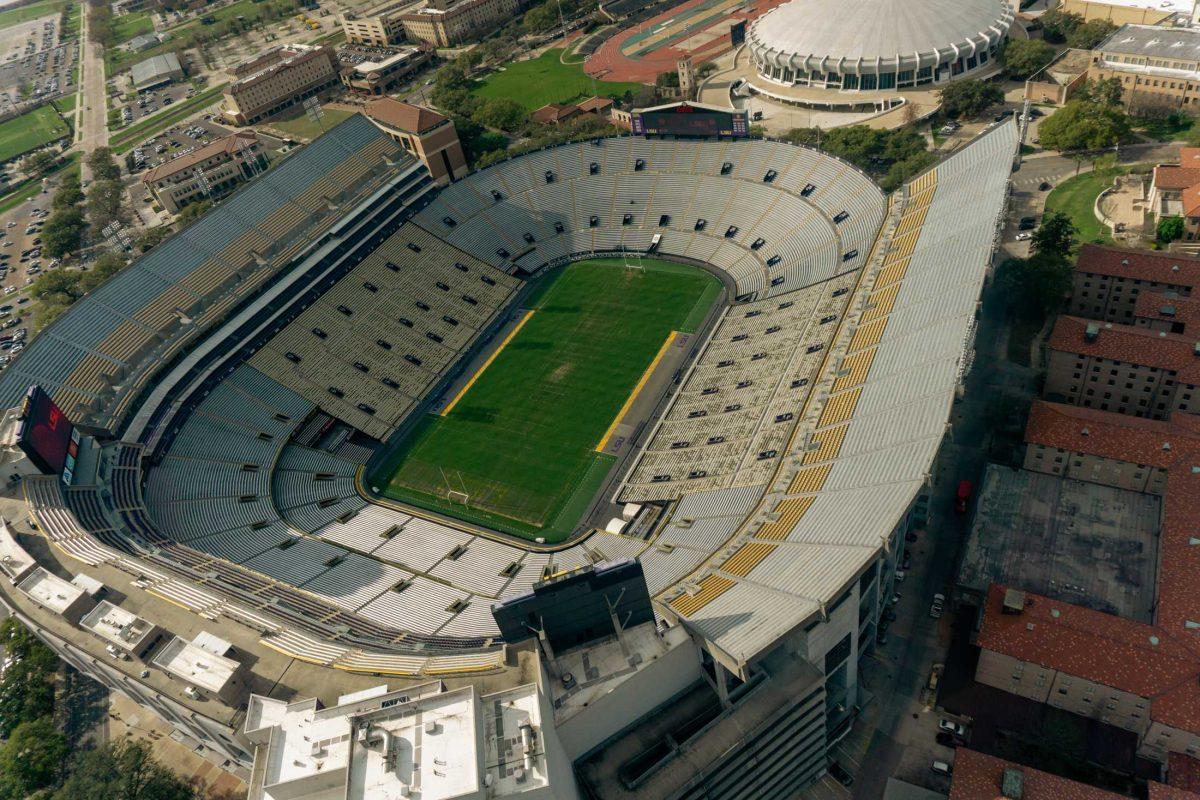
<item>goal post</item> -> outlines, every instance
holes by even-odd
[[[468,507],[470,506],[470,494],[464,491],[451,489],[447,489],[447,496],[446,498],[448,502],[457,502],[462,505]]]

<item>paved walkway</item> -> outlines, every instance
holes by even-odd
[[[105,74],[103,49],[89,39],[89,16],[86,5],[82,13],[81,42],[82,73],[80,82],[81,95],[77,101],[78,116],[76,149],[83,153],[82,178],[85,184],[91,180],[91,172],[87,164],[87,155],[97,148],[108,145]]]

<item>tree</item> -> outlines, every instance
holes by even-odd
[[[1055,253],[1036,253],[1027,259],[1008,259],[1000,266],[999,281],[1015,311],[1028,319],[1038,319],[1056,311],[1071,291],[1072,283],[1072,267],[1067,259]]]
[[[51,258],[60,258],[75,252],[80,248],[86,223],[83,213],[77,208],[70,207],[65,209],[57,210],[48,218],[42,233],[42,249]]]
[[[1120,107],[1122,103],[1123,89],[1120,79],[1116,78],[1088,80],[1076,94],[1075,99],[1107,107]]]
[[[180,223],[185,224],[201,216],[209,210],[212,206],[212,200],[203,200],[188,204],[180,210],[178,217]]]
[[[57,159],[53,153],[47,150],[40,150],[23,159],[22,166],[23,171],[30,175],[39,176],[45,175],[48,172],[56,165]]]
[[[510,98],[493,98],[481,103],[472,117],[482,125],[508,131],[516,131],[523,127],[528,118],[528,114],[523,106]]]
[[[1127,114],[1120,107],[1096,103],[1085,97],[1070,100],[1059,110],[1044,120],[1038,128],[1042,146],[1062,152],[1082,150],[1099,150],[1113,147],[1130,136],[1132,125]]]
[[[1003,58],[1006,74],[1010,77],[1016,79],[1026,79],[1042,69],[1052,61],[1055,55],[1055,50],[1053,46],[1045,41],[1029,39],[1018,39],[1014,38],[1008,40],[1003,53]]]
[[[951,83],[942,88],[939,93],[943,113],[948,117],[957,118],[973,116],[981,113],[991,106],[1004,101],[1003,90],[996,84],[975,79],[966,79]]]
[[[57,210],[72,208],[84,200],[84,194],[82,190],[78,174],[74,171],[70,171],[62,179],[51,200],[51,208]]]
[[[120,176],[120,171],[114,159],[112,149],[107,147],[98,147],[88,157],[88,165],[92,172],[94,180],[117,180]]]
[[[0,681],[0,738],[9,737],[18,725],[53,714],[58,661],[53,652],[43,644],[19,622],[10,616],[0,624],[0,640],[3,644],[6,666]],[[48,274],[54,274],[62,271],[56,270]]]
[[[1057,211],[1052,211],[1045,214],[1038,228],[1033,234],[1031,241],[1031,248],[1034,252],[1042,254],[1052,254],[1065,257],[1070,254],[1074,247],[1078,230],[1068,215]]]
[[[1160,217],[1157,227],[1157,237],[1160,242],[1166,243],[1181,239],[1184,233],[1184,220],[1178,215]]]
[[[123,206],[124,192],[122,184],[117,180],[97,180],[90,186],[87,198],[87,206],[88,218],[94,229],[98,231],[112,222],[122,220],[125,215]]]
[[[160,243],[170,235],[170,231],[169,226],[161,225],[146,230],[138,237],[135,244],[140,253],[145,253],[152,249]]]
[[[0,749],[0,800],[22,800],[35,792],[55,785],[60,779],[64,761],[69,751],[63,734],[56,730],[50,717],[46,716],[36,720],[23,722],[14,729],[9,738]]]
[[[657,75],[655,83],[656,87],[661,88],[678,88],[680,85],[679,75],[677,71],[665,71]]]
[[[484,154],[498,152],[503,156],[508,145],[508,139],[501,134],[489,130],[473,120],[463,117],[455,117],[454,123],[466,156],[469,163],[477,169],[483,166],[478,162]]]
[[[1043,30],[1043,36],[1046,41],[1053,43],[1063,43],[1084,21],[1081,15],[1071,12],[1065,12],[1056,8],[1048,11],[1040,17]]]
[[[1093,19],[1075,27],[1067,36],[1066,42],[1069,47],[1080,49],[1091,50],[1097,46],[1118,27],[1108,20],[1100,19]]]
[[[70,773],[63,785],[53,796],[53,800],[93,800],[100,797],[109,800],[195,800],[196,795],[192,787],[157,761],[146,744],[126,738],[80,754],[73,761]]]
[[[559,19],[554,6],[550,3],[544,3],[530,9],[523,18],[522,25],[529,33],[542,33],[550,30],[558,24]]]

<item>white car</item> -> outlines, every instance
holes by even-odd
[[[9,295],[14,293],[19,290],[14,286],[9,286],[4,289],[4,295]]]
[[[930,769],[934,772],[942,775],[949,776],[952,774],[952,766],[946,762],[938,760],[934,760],[931,764]]]
[[[933,597],[929,613],[930,617],[936,619],[940,618],[943,614],[945,601],[945,596],[940,593],[936,593]]]
[[[1033,237],[1031,232],[1021,232],[1015,236],[1016,241],[1024,241],[1029,240]]]
[[[939,720],[939,728],[940,730],[961,738],[965,737],[966,733],[966,728],[963,724],[947,719],[943,718]]]

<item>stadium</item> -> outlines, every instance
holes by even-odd
[[[998,125],[889,197],[855,167],[813,149],[745,137],[745,116],[685,105],[644,111],[636,135],[566,144],[517,156],[444,187],[365,117],[353,116],[252,182],[77,303],[38,335],[0,379],[8,489],[0,500],[0,601],[70,664],[170,721],[183,741],[249,780],[250,797],[787,797],[821,777],[860,700],[856,665],[872,652],[909,525],[916,525],[952,405],[972,360],[975,309],[990,268],[1018,135],[1012,122]]]

